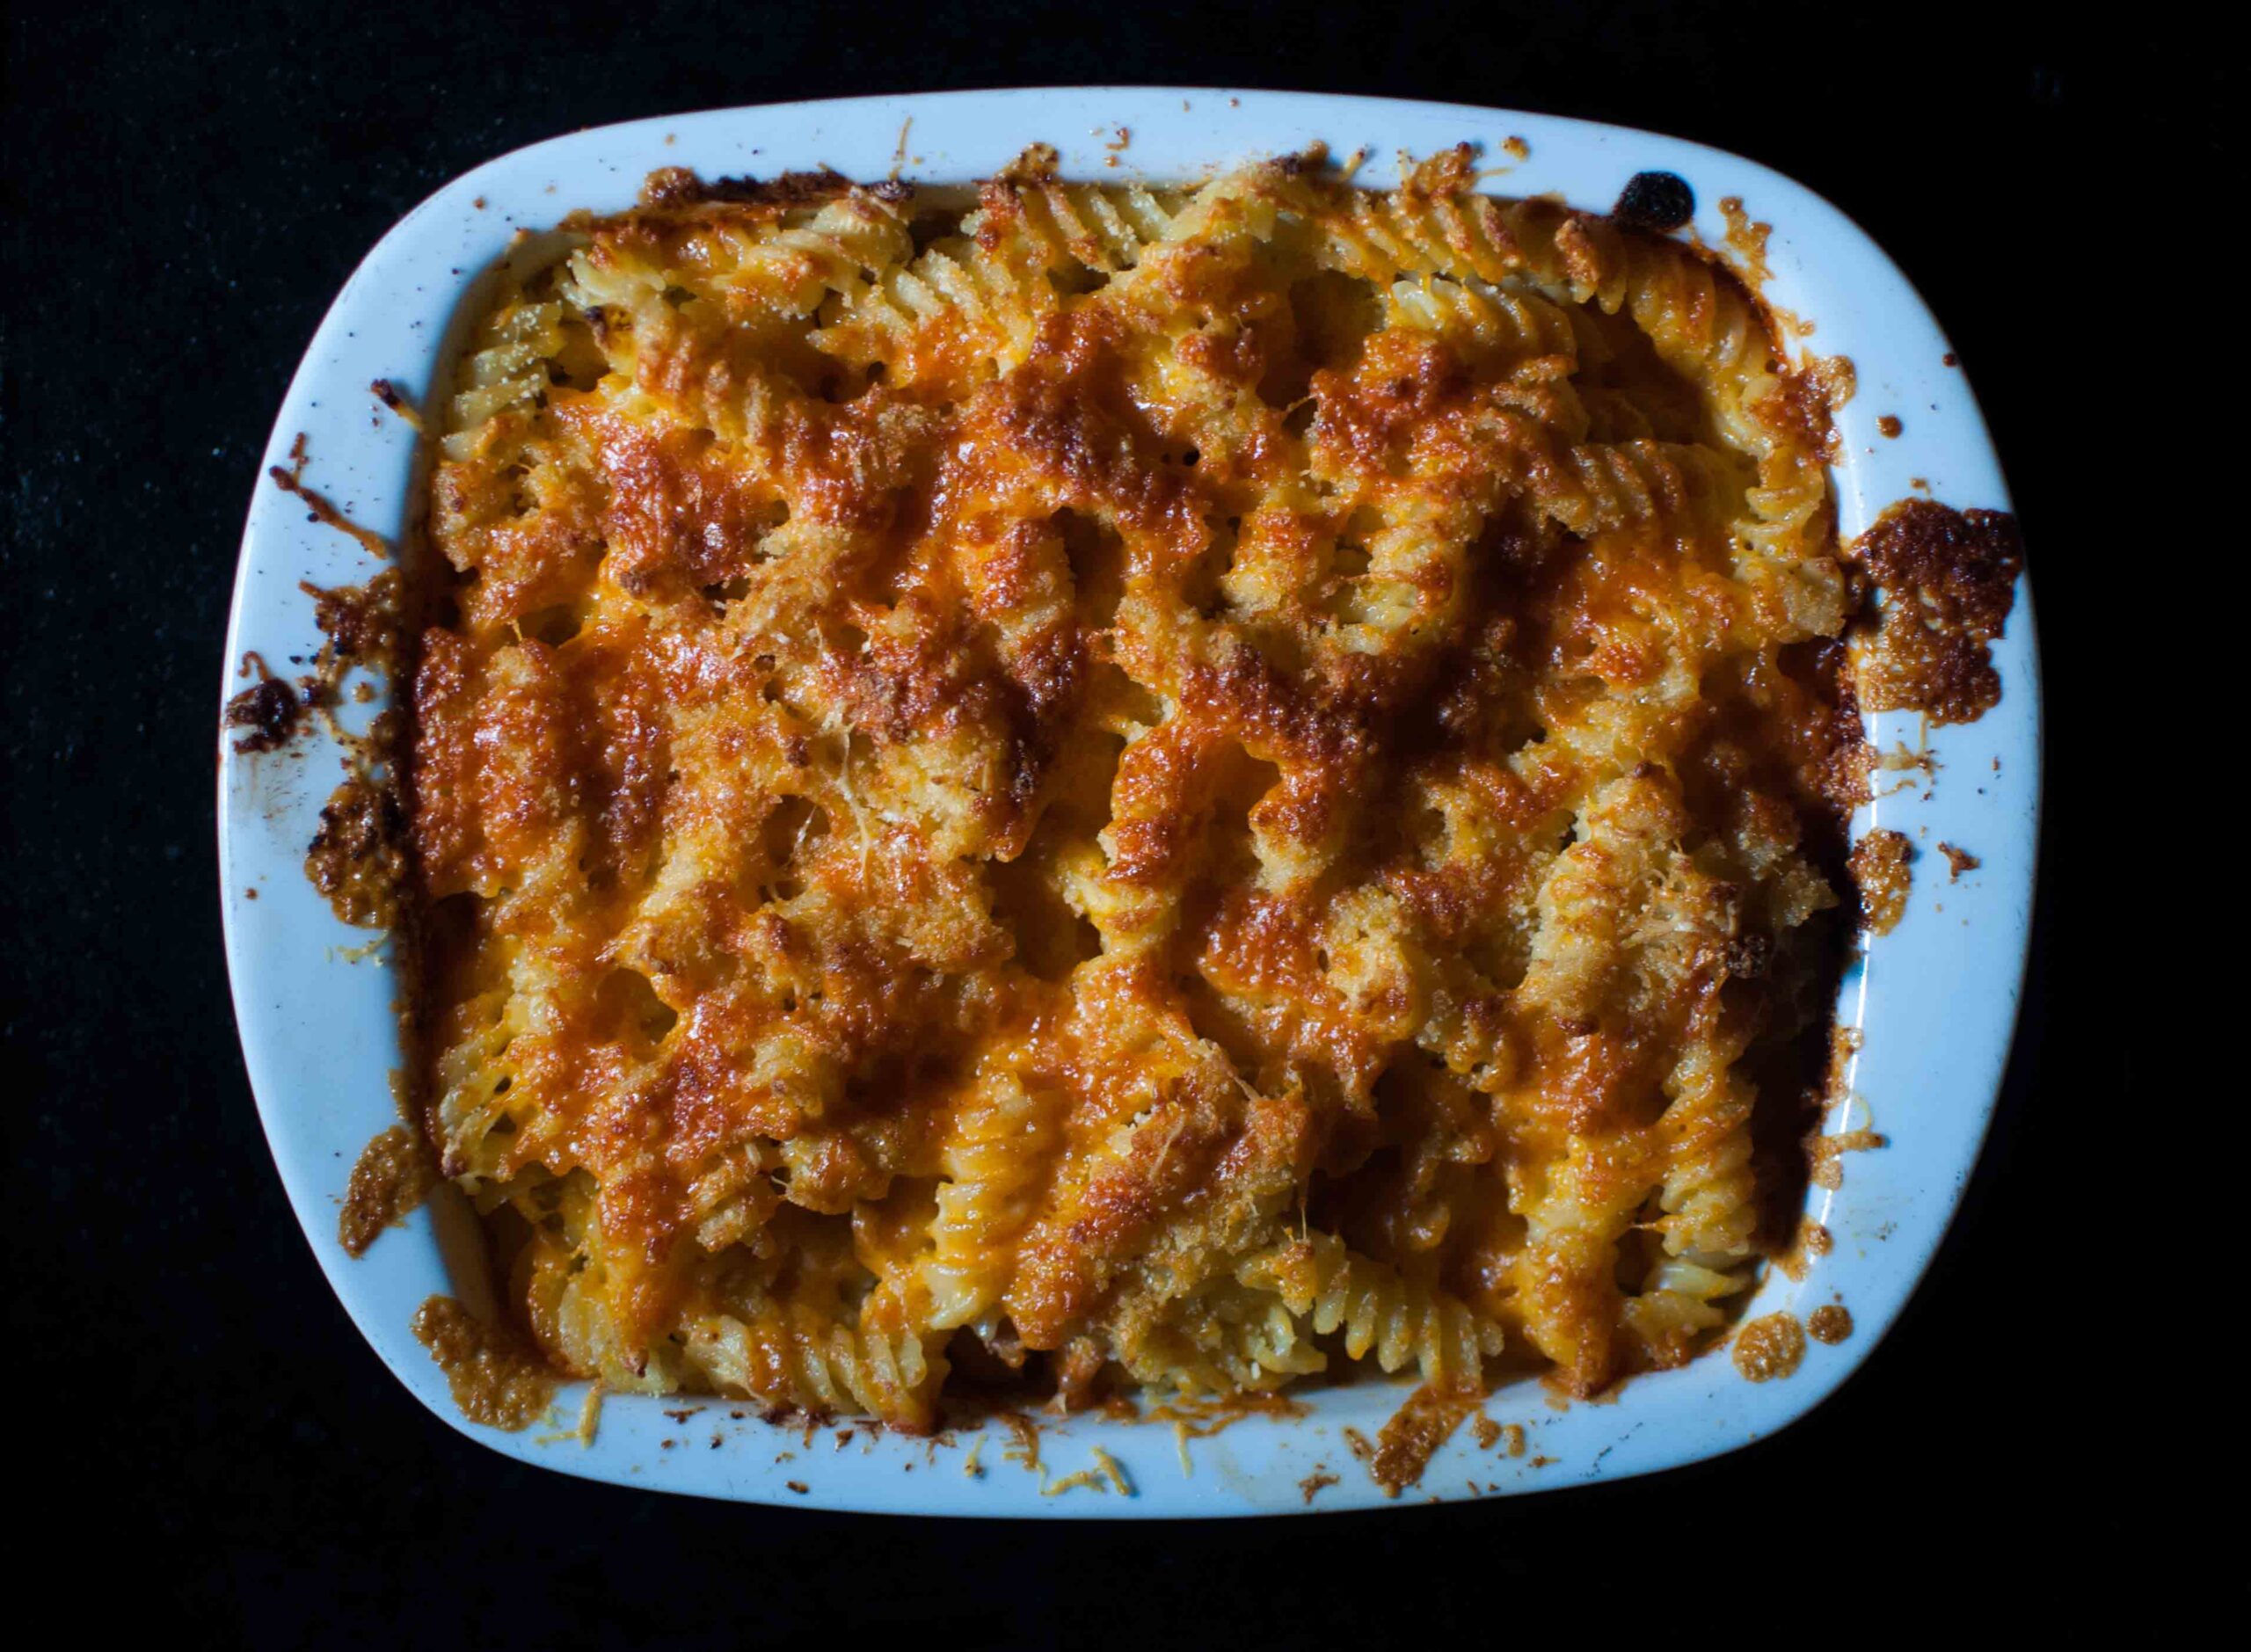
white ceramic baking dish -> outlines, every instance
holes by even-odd
[[[1360,182],[1392,184],[1399,161],[1468,140],[1493,171],[1484,187],[1606,209],[1635,172],[1672,171],[1694,188],[1695,232],[1719,246],[1725,197],[1771,224],[1769,297],[1816,326],[1808,346],[1853,360],[1859,390],[1840,414],[1839,526],[1849,535],[1919,487],[1951,506],[2008,509],[2003,481],[1975,400],[1932,316],[1887,256],[1838,210],[1786,178],[1730,154],[1621,127],[1463,106],[1215,90],[1089,88],[884,98],[720,111],[576,133],[491,161],[436,193],[386,236],[352,277],[313,339],[276,423],[265,462],[283,465],[302,433],[314,485],[365,528],[398,539],[420,477],[416,433],[369,395],[380,378],[421,403],[446,368],[444,339],[473,283],[500,258],[518,228],[543,229],[572,207],[621,208],[654,167],[758,177],[827,164],[853,178],[958,182],[991,174],[1036,140],[1056,146],[1067,177],[1177,180],[1323,141],[1337,156],[1366,151]],[[564,1389],[552,1427],[508,1434],[466,1423],[408,1323],[426,1297],[476,1290],[449,1267],[444,1197],[354,1261],[337,1241],[339,1201],[362,1146],[395,1120],[397,976],[386,951],[335,920],[301,870],[320,807],[338,778],[337,744],[318,731],[278,753],[239,755],[222,733],[218,816],[227,951],[247,1066],[276,1161],[309,1242],[351,1316],[397,1378],[438,1415],[499,1452],[579,1476],[706,1496],[835,1508],[980,1516],[1209,1516],[1366,1506],[1384,1501],[1346,1436],[1373,1437],[1406,1389],[1374,1383],[1307,1392],[1302,1416],[1251,1416],[1184,1446],[1171,1427],[1089,1415],[1045,1424],[1039,1471],[1009,1459],[1002,1428],[962,1428],[937,1444],[878,1433],[782,1430],[717,1403],[610,1397],[590,1445],[572,1436],[579,1393]],[[1558,1408],[1531,1382],[1494,1394],[1485,1413],[1526,1430],[1521,1456],[1458,1430],[1406,1499],[1483,1496],[1621,1478],[1716,1456],[1783,1428],[1837,1389],[1892,1323],[1941,1241],[1986,1132],[2012,1035],[2029,928],[2040,781],[2040,701],[2029,594],[2022,588],[1996,654],[2005,696],[1975,724],[1925,730],[1917,717],[1878,719],[1876,745],[1927,751],[1933,765],[1885,790],[1854,825],[1900,829],[1922,850],[1907,916],[1845,979],[1838,1010],[1863,1042],[1831,1131],[1874,1127],[1889,1146],[1851,1155],[1841,1189],[1808,1195],[1836,1247],[1797,1280],[1772,1270],[1745,1316],[1843,1303],[1855,1328],[1839,1346],[1812,1345],[1790,1379],[1748,1383],[1724,1352],[1627,1385],[1613,1401]],[[376,566],[353,539],[309,519],[304,502],[262,479],[250,513],[226,644],[226,695],[239,691],[245,650],[283,669],[319,644],[303,582],[358,583]],[[1121,1466],[1133,1490],[1056,1488],[1101,1447]],[[1982,864],[1949,880],[1938,842],[1969,848]],[[1883,415],[1905,422],[1897,440],[1878,434]]]

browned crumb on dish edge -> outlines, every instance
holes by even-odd
[[[1805,1333],[1796,1315],[1782,1310],[1746,1323],[1736,1338],[1732,1361],[1745,1379],[1756,1383],[1788,1377],[1796,1372],[1805,1352]]]
[[[346,750],[347,776],[322,808],[320,826],[307,853],[305,872],[341,921],[358,927],[397,929],[404,913],[409,860],[405,841],[407,813],[398,779],[402,715],[396,706],[378,717],[365,736],[353,737],[333,729]],[[307,700],[324,708],[339,702],[340,680],[353,669],[375,672],[396,688],[406,680],[405,590],[395,571],[386,570],[361,586],[329,588],[301,584],[314,603],[316,622],[324,638]]]
[[[1339,1483],[1338,1475],[1318,1469],[1298,1482],[1305,1503],[1309,1507],[1321,1491]]]
[[[401,583],[396,571],[383,571],[362,585],[327,588],[300,581],[300,589],[313,600],[316,624],[325,640],[319,668],[331,683],[353,665],[386,673],[394,673],[404,647]]]
[[[1173,1398],[1137,1411],[1129,1407],[1124,1414],[1146,1421],[1171,1423],[1186,1439],[1214,1437],[1237,1423],[1254,1416],[1291,1420],[1308,1415],[1311,1408],[1303,1401],[1273,1391],[1250,1391],[1234,1394],[1192,1398]]]
[[[1788,1248],[1774,1258],[1774,1266],[1792,1281],[1802,1281],[1817,1260],[1829,1254],[1833,1248],[1833,1237],[1825,1226],[1808,1216],[1802,1219]]]
[[[404,649],[402,606],[405,590],[396,571],[384,570],[362,585],[328,589],[300,580],[300,587],[313,601],[316,625],[324,639],[312,671],[292,683],[276,676],[258,651],[245,651],[238,676],[256,672],[259,680],[227,701],[222,719],[225,728],[247,731],[232,746],[237,754],[277,751],[312,724],[310,714],[320,715],[360,768],[381,762],[395,738],[395,730],[381,724],[364,738],[347,735],[326,714],[344,701],[343,680],[355,669],[379,673],[396,684]],[[352,698],[363,703],[371,695],[365,679],[355,684]]]
[[[1857,371],[1851,358],[1839,354],[1810,356],[1798,371],[1798,376],[1818,392],[1828,414],[1832,416],[1847,405],[1857,393]]]
[[[301,433],[293,448],[291,466],[270,465],[267,474],[276,485],[301,499],[307,507],[309,519],[346,534],[378,560],[387,560],[390,551],[383,537],[349,520],[327,497],[305,484],[302,477],[307,461],[304,439]]]
[[[1847,863],[1857,899],[1861,925],[1872,935],[1889,934],[1904,914],[1912,882],[1910,865],[1913,853],[1909,839],[1897,830],[1880,828],[1869,832],[1852,848]]]
[[[404,1124],[392,1125],[371,1139],[353,1168],[339,1221],[339,1241],[349,1255],[361,1256],[385,1228],[398,1225],[419,1203],[436,1181],[436,1168],[420,1136]]]
[[[1771,276],[1767,254],[1773,225],[1752,219],[1740,196],[1722,197],[1718,204],[1726,228],[1723,239],[1744,277],[1755,291],[1763,289]]]
[[[223,714],[227,728],[248,731],[234,742],[233,750],[240,755],[279,750],[296,731],[306,704],[291,684],[268,673],[262,659],[253,654],[245,656],[245,669],[254,662],[261,680],[229,699]]]
[[[1919,710],[1941,724],[1972,722],[2000,700],[2001,688],[1988,645],[2003,632],[2024,559],[2016,520],[2007,513],[1956,510],[1926,499],[1909,499],[1892,504],[1850,548],[1884,595],[1874,634],[1861,652],[1858,673],[1861,702],[1869,710]]]
[[[1420,1481],[1432,1454],[1448,1439],[1477,1404],[1476,1396],[1448,1392],[1426,1385],[1417,1388],[1379,1431],[1373,1457],[1369,1465],[1371,1476],[1391,1498]]]
[[[1889,414],[1879,417],[1877,423],[1880,433],[1888,439],[1896,439],[1903,433],[1904,424],[1897,416]]]
[[[394,929],[401,913],[401,891],[407,873],[404,813],[395,790],[382,781],[355,774],[340,784],[321,811],[321,824],[304,860],[307,877],[329,901],[339,920],[356,927]]]
[[[1807,1321],[1807,1330],[1815,1341],[1829,1345],[1839,1343],[1850,1336],[1854,1328],[1853,1319],[1848,1310],[1839,1304],[1828,1304],[1815,1309]]]
[[[506,1329],[477,1319],[453,1298],[433,1294],[418,1310],[411,1325],[414,1333],[445,1373],[457,1408],[471,1422],[508,1431],[519,1431],[546,1414],[557,1384],[553,1372]]]
[[[1953,844],[1941,841],[1937,847],[1949,864],[1949,883],[1957,882],[1963,873],[1977,870],[1982,863],[1978,856]]]
[[[372,395],[418,434],[424,431],[424,424],[420,412],[399,389],[388,379],[378,378],[372,382],[369,388]]]
[[[1810,1180],[1816,1187],[1832,1191],[1843,1186],[1842,1156],[1848,1153],[1881,1149],[1888,1145],[1887,1138],[1872,1130],[1862,1129],[1809,1137],[1804,1144],[1810,1166]]]

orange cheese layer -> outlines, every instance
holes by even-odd
[[[1262,1391],[1357,1358],[1468,1390],[1520,1353],[1578,1392],[1687,1357],[1750,1277],[1796,1116],[1843,933],[1831,878],[1867,766],[1837,644],[1852,598],[1832,529],[1818,425],[1754,301],[1695,251],[1555,208],[1478,197],[1457,154],[1377,196],[1293,161],[1177,192],[1057,183],[1038,154],[967,200],[827,182],[703,191],[671,178],[633,213],[573,224],[569,255],[500,295],[463,368],[433,491],[444,622],[422,638],[409,771],[427,934],[431,1126],[445,1169],[486,1209],[528,1327],[557,1365],[624,1389],[698,1389],[929,1426],[951,1364],[1038,1372],[1075,1401],[1118,1380],[1193,1394]]]

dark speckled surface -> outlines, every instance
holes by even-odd
[[[2164,37],[1980,32],[1952,11],[1450,5],[1032,7],[669,6],[12,6],[7,18],[1,657],[6,660],[1,954],[15,1500],[33,1537],[19,1589],[52,1590],[44,1546],[72,1554],[69,1606],[107,1634],[147,1612],[173,1643],[407,1645],[529,1638],[802,1645],[838,1617],[975,1646],[1147,1634],[1253,1647],[1464,1629],[1497,1602],[1512,1638],[1556,1584],[1597,1633],[1633,1597],[1720,1604],[1738,1634],[1818,1632],[2039,1554],[2039,1576],[2077,1597],[2141,1581],[2129,1479],[2155,1445],[2145,1393],[2210,1378],[2178,1356],[2192,1335],[2113,1313],[2144,1280],[2080,1144],[2131,1159],[2131,1115],[2142,1078],[2110,946],[2133,891],[2078,761],[2115,715],[2104,559],[2162,554],[2105,468],[2128,461],[2105,425],[2140,404],[2095,374],[2143,324],[2087,325],[2143,279],[2145,265],[2076,266],[2136,215],[2091,212],[2102,191],[2167,174],[2199,193],[2220,162],[2221,55],[2175,54]],[[1999,1132],[1941,1263],[1903,1325],[1839,1399],[1786,1436],[1716,1464],[1613,1488],[1489,1506],[1198,1529],[946,1526],[666,1501],[516,1468],[447,1431],[386,1376],[323,1285],[284,1206],[244,1080],[219,957],[210,757],[225,603],[257,455],[288,377],[324,305],[363,251],[410,205],[457,171],[506,149],[586,124],[733,103],[944,86],[1140,79],[1316,88],[1516,106],[1673,130],[1773,163],[1833,198],[1898,255],[1961,345],[2016,487],[2042,606],[2054,754],[2034,992]],[[1746,51],[1777,103],[1725,75]],[[1755,1603],[1814,1590],[1771,1620]]]

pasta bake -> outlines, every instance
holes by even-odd
[[[1062,182],[1039,150],[970,193],[798,177],[761,186],[658,174],[629,213],[570,221],[560,259],[510,284],[480,321],[441,436],[406,770],[420,914],[422,1090],[441,1168],[484,1212],[505,1296],[555,1365],[622,1391],[696,1391],[927,1430],[952,1388],[1016,1383],[1079,1405],[1115,1392],[1228,1397],[1366,1368],[1464,1393],[1531,1371],[1579,1395],[1694,1356],[1788,1237],[1844,948],[1844,823],[1868,770],[1841,642],[1860,586],[1836,542],[1824,466],[1828,410],[1752,295],[1698,249],[1554,204],[1480,194],[1466,152],[1441,156],[1383,194],[1300,156],[1177,189]]]

